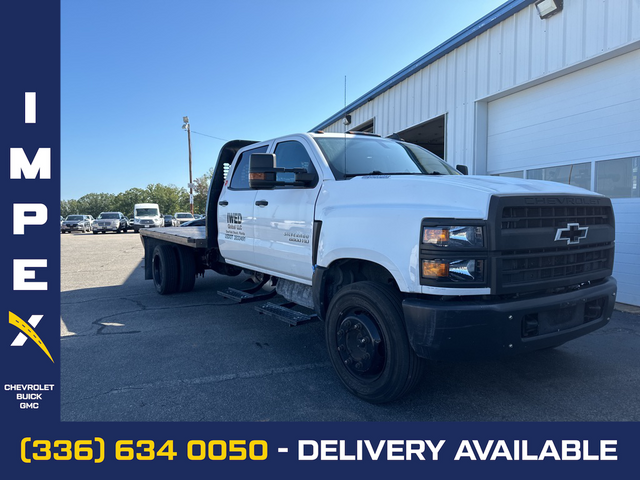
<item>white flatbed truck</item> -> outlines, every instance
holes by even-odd
[[[224,275],[237,275],[244,271],[261,281],[254,290],[226,292],[239,301],[264,297],[255,290],[267,285],[293,305],[303,306],[324,323],[328,353],[337,374],[348,390],[371,403],[389,402],[404,395],[421,380],[426,359],[439,360],[473,358],[517,353],[555,347],[604,326],[611,318],[617,286],[612,276],[614,249],[614,217],[610,199],[596,193],[558,183],[498,177],[464,175],[423,148],[401,141],[360,134],[329,134],[321,132],[291,135],[263,142],[232,141],[222,147],[209,190],[205,227],[150,228],[139,231],[145,248],[145,273],[161,295],[192,290],[196,276],[209,269]],[[267,304],[267,311],[295,323],[305,316],[295,309]]]

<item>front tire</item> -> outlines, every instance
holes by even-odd
[[[172,245],[157,245],[154,250],[152,264],[153,277],[154,285],[159,294],[163,295],[167,295],[175,292],[178,285],[178,269],[176,253]]]
[[[357,396],[371,403],[384,403],[398,399],[410,391],[421,379],[424,368],[424,361],[416,356],[409,343],[404,322],[400,297],[396,291],[389,286],[368,281],[354,283],[339,290],[330,302],[325,323],[326,342],[332,364],[340,379],[347,389]]]

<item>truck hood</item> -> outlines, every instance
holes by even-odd
[[[601,196],[598,194],[581,188],[554,182],[491,176],[474,176],[456,175],[436,176],[414,175],[373,175],[355,177],[349,180],[325,182],[318,201],[318,206],[326,211],[348,205],[350,209],[357,205],[373,207],[414,210],[419,209],[425,217],[446,218],[486,219],[491,195],[560,195]]]

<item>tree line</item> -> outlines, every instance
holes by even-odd
[[[121,212],[128,217],[132,217],[134,205],[138,203],[157,203],[162,214],[173,214],[177,212],[190,212],[189,193],[185,188],[173,185],[149,184],[145,189],[133,188],[117,194],[103,193],[89,193],[77,199],[69,200],[62,200],[60,204],[61,215],[65,218],[69,215],[74,214],[93,215],[96,219],[101,212]],[[198,178],[194,179],[194,213],[205,213],[206,207],[206,202],[210,180],[213,174],[213,167],[209,172]]]

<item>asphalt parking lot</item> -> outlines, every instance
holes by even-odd
[[[227,278],[208,271],[191,293],[158,296],[151,281],[144,281],[143,250],[138,233],[61,235],[61,421],[639,421],[640,407],[636,394],[640,389],[640,315],[615,310],[612,320],[605,328],[555,349],[495,361],[448,363],[431,363],[420,387],[400,401],[383,405],[370,405],[345,392],[333,370],[326,355],[322,323],[316,322],[294,327],[255,312],[253,304],[237,304],[216,294],[217,290],[239,285],[245,277]]]

